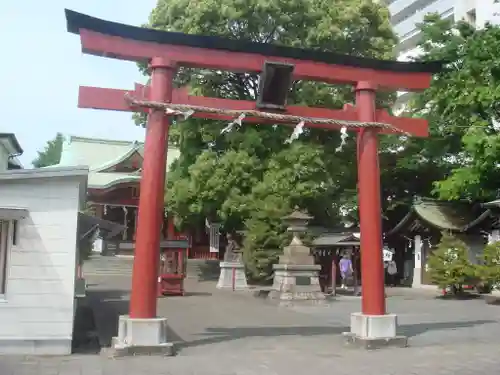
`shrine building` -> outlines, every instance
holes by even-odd
[[[475,204],[465,201],[443,201],[426,198],[416,198],[406,216],[394,227],[385,233],[384,243],[395,249],[395,259],[398,265],[399,277],[414,287],[419,287],[432,284],[428,273],[427,261],[433,249],[438,245],[443,231],[449,232],[462,241],[468,246],[471,261],[477,261],[479,255],[493,236],[498,237],[500,211],[498,209],[499,205],[494,202],[487,204]]]
[[[97,217],[126,226],[126,230],[99,243],[96,250],[105,255],[133,255],[135,246],[135,237],[140,189],[139,190],[143,158],[144,144],[136,141],[128,141],[112,140],[74,136],[68,136],[64,143],[59,166],[87,165],[89,169],[87,197],[88,207]],[[204,226],[190,230],[186,233],[180,233],[175,230],[174,223],[174,218],[165,208],[161,240],[174,240],[187,237],[190,243],[189,258],[211,258],[207,231]],[[180,154],[178,148],[169,145],[166,167],[167,171]]]

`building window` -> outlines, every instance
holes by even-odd
[[[9,227],[10,221],[0,220],[0,295],[4,295],[6,291],[7,271],[8,269],[7,264],[9,245]]]

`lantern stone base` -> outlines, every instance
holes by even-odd
[[[147,355],[173,356],[175,353],[173,343],[167,341],[167,318],[162,318],[140,319],[131,318],[127,315],[119,316],[118,329],[118,336],[112,338],[112,346],[110,355],[114,357],[124,356]]]
[[[351,313],[351,319],[350,332],[343,333],[346,344],[355,347],[370,350],[391,347],[407,347],[408,341],[407,336],[399,336],[396,334],[397,324],[397,317],[395,314],[377,315],[367,315],[360,313]]]
[[[274,272],[273,286],[268,296],[269,299],[285,301],[325,301],[326,298],[320,287],[319,280],[319,272],[322,266],[311,264],[304,265],[290,264],[276,264],[273,266]]]
[[[233,289],[233,284],[235,290],[243,290],[248,289],[247,279],[245,273],[244,264],[240,262],[220,262],[220,272],[219,279],[217,285],[217,289]],[[234,278],[234,284],[233,283],[233,276]]]

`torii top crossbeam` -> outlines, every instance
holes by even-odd
[[[134,61],[148,61],[155,57],[167,57],[178,66],[184,66],[242,72],[260,72],[267,60],[294,65],[293,80],[303,79],[332,83],[355,83],[367,80],[377,87],[414,91],[421,90],[429,87],[432,73],[438,72],[442,67],[442,62],[402,62],[371,59],[326,52],[227,39],[222,37],[192,35],[154,30],[111,22],[66,10],[67,26],[69,31],[80,35],[83,52],[94,55]],[[131,111],[132,109],[123,99],[126,90],[116,90],[88,87],[81,87],[79,99],[79,107],[101,109]],[[172,103],[238,110],[256,109],[256,102],[192,96],[183,90],[173,94]],[[377,109],[373,121],[390,125],[402,132],[421,137],[428,136],[427,122],[421,119],[390,116],[386,111]],[[356,109],[347,107],[342,110],[333,110],[321,108],[291,106],[286,108],[286,112],[295,116],[326,118],[334,118],[347,121],[357,121]],[[227,120],[228,116],[202,113],[196,112],[193,117],[201,117]],[[276,123],[256,118],[247,118],[245,122]],[[314,124],[305,124],[310,127],[331,128],[336,127]],[[143,93],[136,89],[135,94]],[[385,133],[393,131],[382,129]],[[139,95],[138,99],[145,99]]]
[[[311,80],[332,83],[354,83],[368,80],[381,87],[410,91],[421,90],[429,87],[431,77],[430,73],[438,73],[442,68],[442,62],[408,62],[388,61],[357,57],[328,52],[287,47],[270,44],[243,41],[211,36],[192,35],[172,32],[167,32],[115,23],[66,10],[67,27],[69,32],[80,34],[83,51],[90,54],[133,61],[143,61],[156,57],[166,56],[180,65],[185,66],[233,71],[260,72],[265,61],[269,59],[295,65],[294,80]]]
[[[135,61],[149,62],[152,70],[151,84],[148,88],[137,87],[132,91],[86,87],[80,87],[79,107],[126,111],[138,111],[125,100],[125,93],[139,97],[135,104],[146,106],[149,110],[141,184],[130,312],[131,318],[153,318],[156,313],[156,280],[160,226],[159,214],[164,195],[166,138],[169,124],[167,114],[159,107],[174,104],[225,110],[240,110],[254,113],[258,109],[255,102],[190,96],[185,89],[174,90],[172,83],[176,68],[180,66],[215,69],[237,72],[261,72],[267,62],[293,66],[291,80],[308,80],[332,83],[350,83],[356,89],[356,105],[346,107],[342,110],[293,106],[283,108],[285,114],[301,117],[357,121],[364,124],[382,122],[415,136],[428,136],[426,120],[393,117],[375,107],[375,91],[380,88],[395,90],[416,91],[428,88],[433,74],[442,70],[442,62],[408,62],[386,61],[349,56],[328,52],[301,49],[208,36],[191,35],[153,30],[106,21],[66,10],[67,30],[80,36],[83,52],[99,56]],[[384,274],[382,259],[380,192],[377,134],[384,129],[369,127],[358,132],[358,178],[360,223],[361,229],[362,309],[365,316],[385,315]],[[216,119],[227,119],[227,115],[209,113],[195,113],[195,116]],[[261,123],[266,121],[261,118],[251,118],[244,121]],[[325,129],[336,128],[322,124]]]

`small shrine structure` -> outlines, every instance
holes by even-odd
[[[321,265],[320,276],[320,284],[323,291],[331,290],[331,292],[335,294],[336,285],[340,285],[341,279],[339,266],[339,262],[345,252],[350,254],[353,264],[354,274],[356,281],[361,280],[360,247],[360,241],[359,228],[345,228],[340,228],[336,231],[326,231],[318,235],[312,242],[312,253],[314,254],[317,264]]]
[[[310,50],[210,36],[192,35],[141,28],[103,20],[66,9],[67,28],[69,32],[79,35],[83,52],[97,56],[149,63],[152,78],[147,86],[136,85],[132,90],[122,90],[88,87],[80,88],[80,107],[122,111],[140,111],[148,114],[139,202],[139,209],[130,308],[130,315],[120,317],[118,336],[115,341],[115,350],[125,353],[143,352],[147,349],[171,352],[172,345],[167,338],[166,318],[156,316],[158,262],[166,171],[165,167],[169,127],[171,120],[181,121],[191,116],[200,118],[232,121],[229,128],[248,123],[295,126],[294,135],[299,134],[304,126],[331,130],[355,131],[358,136],[358,185],[361,238],[362,298],[362,311],[351,316],[351,331],[345,335],[348,342],[371,347],[375,345],[406,345],[406,339],[396,336],[397,317],[386,312],[382,252],[380,174],[378,158],[378,137],[380,133],[410,135],[424,137],[428,136],[428,125],[424,119],[393,117],[384,110],[376,109],[376,90],[411,91],[423,90],[429,87],[433,73],[441,71],[443,62],[410,62],[384,61],[315,50]],[[179,67],[203,68],[237,72],[260,73],[258,96],[255,101],[247,101],[191,96],[187,88],[174,89],[174,78]],[[342,110],[287,105],[287,94],[296,80],[310,80],[333,84],[344,83],[351,84],[356,93],[355,106],[348,105]]]
[[[64,167],[76,165],[88,165],[89,171],[87,190],[87,207],[96,217],[122,225],[126,229],[106,239],[97,239],[94,250],[104,255],[133,255],[135,246],[139,198],[144,152],[144,144],[140,142],[113,140],[73,136],[68,136],[63,145],[59,166]],[[166,240],[171,240],[170,246],[177,247],[186,246],[187,238],[190,234],[179,233],[174,227],[174,215],[168,213],[162,205],[162,218],[161,239],[167,247]],[[179,157],[179,149],[169,144],[169,151],[166,163],[166,172],[174,161]],[[182,244],[174,242],[182,240]],[[203,227],[199,231],[204,231]]]
[[[481,253],[488,240],[488,234],[498,228],[498,218],[492,211],[496,208],[489,209],[480,204],[474,204],[464,201],[443,201],[426,198],[416,198],[406,216],[393,228],[385,233],[385,242],[396,249],[395,258],[401,277],[414,287],[420,287],[424,285],[431,285],[427,271],[427,260],[432,251],[432,247],[439,243],[442,231],[448,231],[466,243],[470,250],[470,260],[477,261],[477,255]],[[495,206],[494,202],[486,205]]]
[[[500,241],[500,198],[492,201],[488,202],[482,204],[482,207],[487,208],[491,215],[491,231],[488,237],[488,243],[492,243],[495,242]]]

